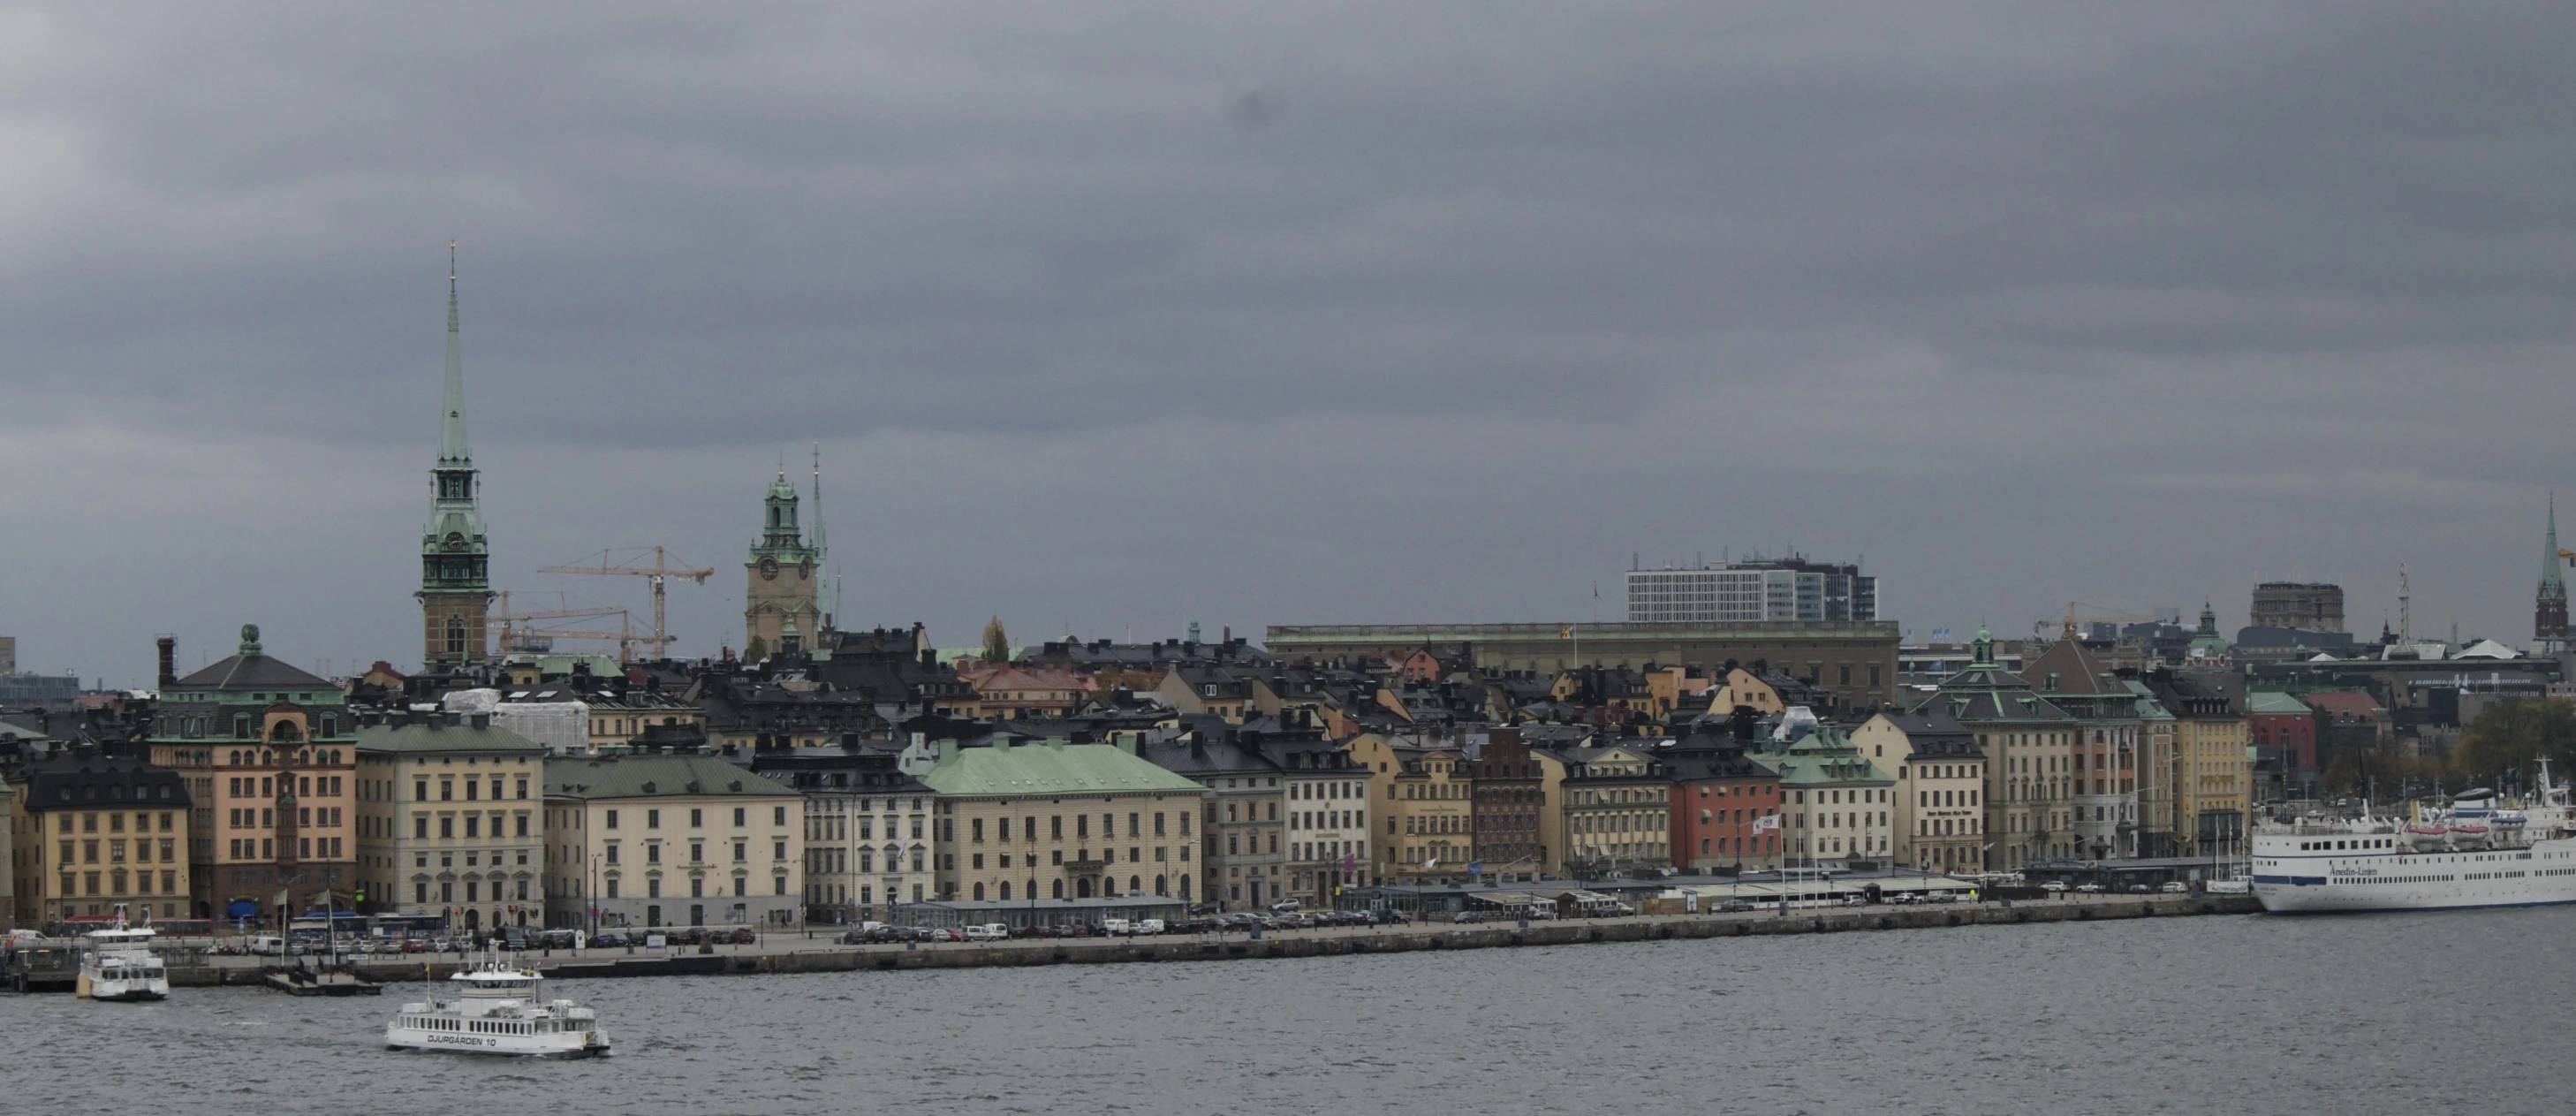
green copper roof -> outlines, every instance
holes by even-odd
[[[944,796],[1054,797],[1126,793],[1193,793],[1205,790],[1204,785],[1141,759],[1114,744],[1043,744],[1008,747],[959,747],[919,780]]]
[[[2304,714],[2310,712],[2309,707],[2296,698],[2286,693],[2266,691],[2248,693],[2248,712],[2258,714]]]

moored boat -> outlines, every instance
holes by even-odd
[[[169,991],[164,961],[150,949],[157,933],[147,925],[138,927],[127,924],[124,904],[117,905],[115,923],[84,935],[85,947],[79,965],[75,988],[77,997],[105,1001],[152,1001],[166,998]]]

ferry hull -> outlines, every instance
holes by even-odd
[[[2298,838],[2257,838],[2253,891],[2268,913],[2293,914],[2466,909],[2576,903],[2576,839],[2541,840],[2527,846],[2484,849],[2302,849]],[[2309,844],[2333,844],[2331,838],[2319,838]]]
[[[594,1034],[567,1034],[536,1036],[509,1036],[420,1031],[389,1027],[384,1043],[389,1050],[417,1050],[449,1053],[568,1059],[608,1056],[611,1052],[609,1044]]]

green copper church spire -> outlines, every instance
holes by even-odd
[[[439,460],[442,467],[459,466],[470,468],[471,461],[463,412],[460,327],[455,260],[456,243],[451,239],[450,300],[448,310],[443,393],[442,437]]]
[[[488,576],[488,543],[479,509],[478,474],[468,450],[464,416],[455,245],[451,240],[450,290],[442,399],[442,442],[432,472],[433,507],[422,537],[422,582],[416,596],[424,610],[424,664],[457,667],[487,658],[486,624],[491,593]]]

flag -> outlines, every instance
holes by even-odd
[[[1438,856],[1435,854],[1423,864],[1423,869],[1427,871],[1438,864]]]
[[[1569,625],[1560,627],[1559,639],[1565,639],[1570,638],[1572,633],[1572,627]]]
[[[1781,828],[1781,816],[1776,814],[1755,819],[1751,831],[1757,833]]]

